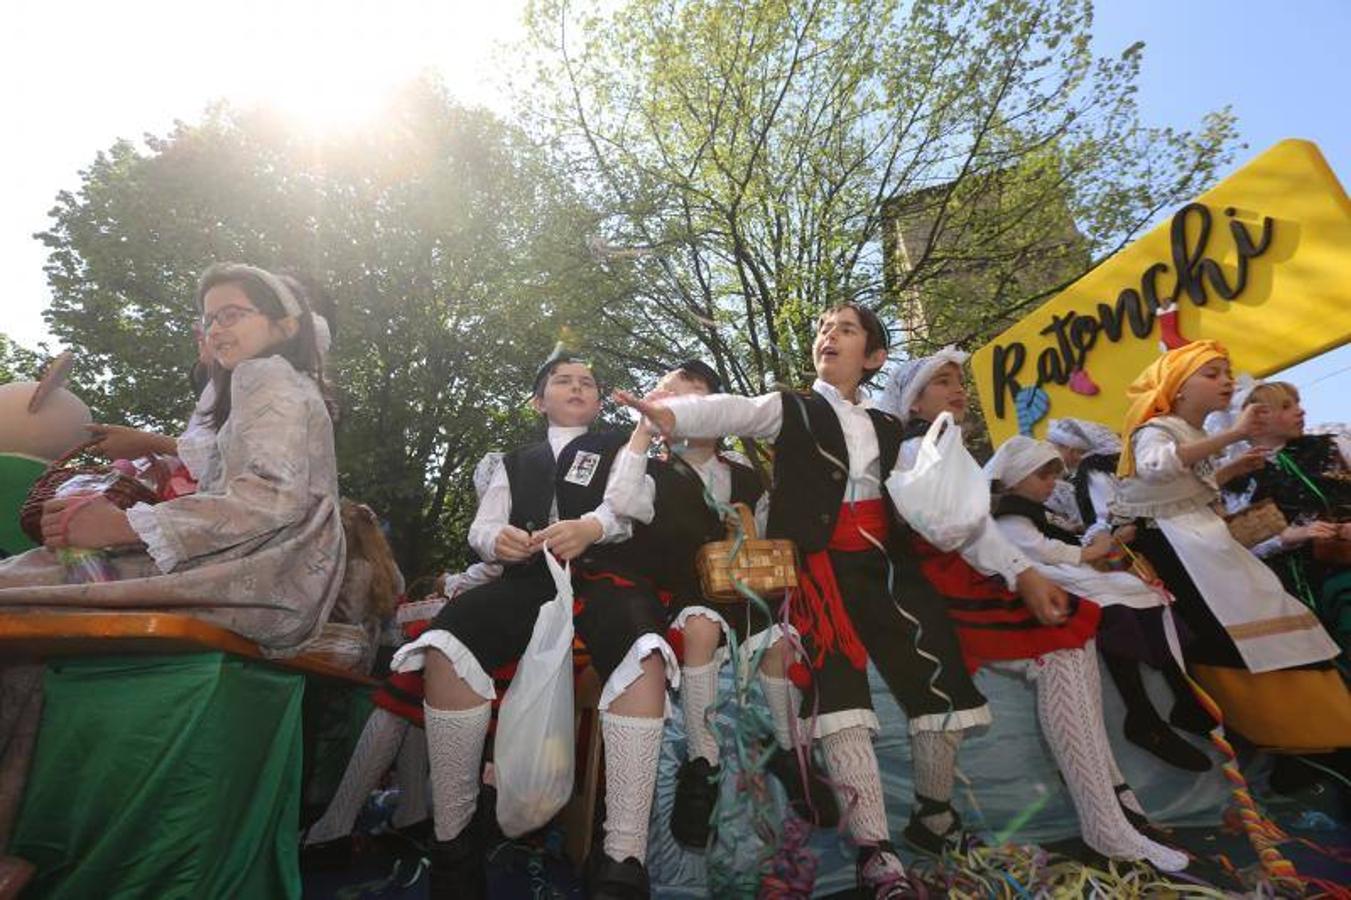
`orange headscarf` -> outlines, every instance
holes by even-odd
[[[1136,473],[1131,439],[1135,430],[1152,418],[1172,412],[1177,394],[1183,383],[1211,360],[1228,358],[1227,350],[1218,342],[1213,340],[1197,340],[1163,354],[1142,372],[1126,390],[1130,404],[1122,432],[1123,446],[1117,471],[1119,477],[1131,477]]]

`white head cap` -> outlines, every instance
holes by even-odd
[[[950,345],[930,356],[905,360],[891,374],[882,395],[875,404],[876,408],[895,416],[904,422],[910,418],[911,410],[923,389],[944,365],[952,362],[960,368],[970,356],[966,353]]]
[[[1121,452],[1121,440],[1119,435],[1106,426],[1089,420],[1070,418],[1051,419],[1048,425],[1047,438],[1051,442],[1095,454],[1112,454]]]
[[[990,481],[998,480],[1006,487],[1012,487],[1051,461],[1060,461],[1059,453],[1050,442],[1016,434],[1003,443],[984,467],[985,474]]]

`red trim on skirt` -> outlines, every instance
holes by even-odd
[[[967,670],[973,672],[990,662],[1034,659],[1057,650],[1080,648],[1095,637],[1101,613],[1100,607],[1090,600],[1071,596],[1072,610],[1067,622],[1058,626],[1042,625],[1014,592],[1007,589],[1001,577],[981,575],[955,551],[941,552],[918,536],[912,536],[912,548],[919,559],[921,572],[933,587],[949,601],[948,615],[955,625]]]

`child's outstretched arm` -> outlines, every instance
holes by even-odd
[[[683,396],[666,400],[652,401],[621,390],[612,395],[617,403],[631,407],[650,420],[652,427],[668,438],[716,438],[734,436],[772,440],[777,438],[783,422],[783,394],[771,393],[752,398],[729,394],[718,394],[702,396]]]

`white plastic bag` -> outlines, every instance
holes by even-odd
[[[546,548],[543,553],[557,589],[555,598],[541,606],[528,644],[500,707],[496,736],[494,765],[497,785],[496,812],[501,829],[508,837],[516,837],[543,826],[558,813],[571,797],[574,777],[573,635],[571,571],[560,566]]]
[[[983,471],[963,445],[960,428],[956,425],[950,412],[943,412],[936,419],[922,439],[917,459],[910,470],[894,472],[886,481],[886,486],[900,514],[928,542],[941,551],[956,550],[978,534],[990,512],[989,484]]]

